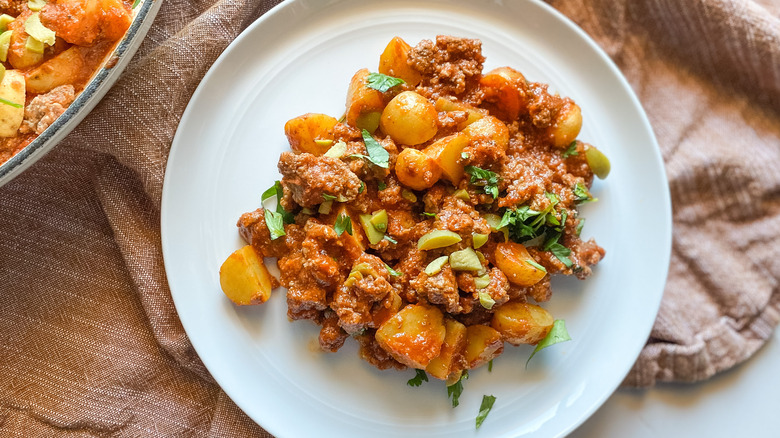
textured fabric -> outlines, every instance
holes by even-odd
[[[199,361],[177,317],[166,281],[160,247],[159,210],[166,158],[179,118],[199,80],[229,42],[276,2],[241,0],[165,0],[149,35],[121,79],[82,124],[47,156],[0,190],[0,436],[193,436],[268,436],[227,398]],[[657,381],[693,381],[703,379],[749,358],[775,330],[779,313],[780,243],[780,7],[771,0],[621,0],[559,0],[550,3],[582,26],[612,57],[630,81],[650,116],[666,162],[674,209],[673,258],[663,304],[649,342],[624,384],[628,386],[651,386]]]

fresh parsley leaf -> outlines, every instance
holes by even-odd
[[[392,277],[399,277],[403,275],[403,273],[395,270],[388,265],[386,263],[385,266],[388,271]]]
[[[526,363],[526,367],[534,355],[539,351],[555,344],[571,340],[571,338],[566,328],[564,320],[555,320],[551,329],[547,336],[538,343]]]
[[[284,220],[283,215],[277,212],[268,209],[264,209],[264,216],[267,227],[269,229],[270,235],[271,240],[274,240],[285,235],[284,224]]]
[[[386,233],[383,237],[383,239],[388,241],[393,244],[397,244],[398,243],[395,239],[388,235]]]
[[[290,224],[294,223],[294,215],[283,208],[280,201],[283,195],[283,188],[280,181],[276,180],[274,185],[262,193],[261,198],[261,203],[275,196],[277,201],[276,213],[280,214],[282,218],[284,224]]]
[[[578,151],[576,150],[577,146],[577,143],[575,139],[562,154],[562,158],[567,158],[571,156],[575,156],[579,155]]]
[[[481,403],[479,412],[476,418],[476,427],[478,430],[488,415],[491,410],[496,399],[496,397],[491,395],[484,395]]]
[[[367,87],[377,90],[381,92],[385,92],[394,87],[405,83],[405,81],[401,79],[379,73],[369,73],[367,80]]]
[[[358,191],[359,194],[363,192],[365,189],[365,184],[362,180],[361,182],[361,185]]]
[[[389,153],[384,148],[367,130],[363,129],[362,131],[362,135],[368,155],[363,157],[378,167],[389,168]]]
[[[386,183],[383,181],[378,181],[377,184],[378,190],[385,190],[387,187]]]
[[[417,387],[421,386],[423,381],[428,382],[428,376],[424,370],[416,369],[416,375],[412,378],[407,381],[407,386]]]
[[[585,218],[579,218],[579,221],[575,229],[577,237],[578,235],[579,237],[584,226],[585,220]]]
[[[470,184],[483,188],[484,193],[492,195],[494,199],[498,198],[499,193],[497,184],[500,180],[500,177],[497,173],[474,166],[469,165],[464,169],[470,176]]]
[[[537,269],[546,273],[548,271],[544,267],[536,262],[536,261],[528,259],[529,260],[525,260],[526,263],[532,266]]]
[[[550,235],[547,240],[544,244],[542,248],[543,250],[552,252],[567,268],[570,268],[573,264],[571,260],[567,257],[571,254],[571,250],[561,244],[557,242],[560,237],[562,233],[556,232]]]
[[[339,237],[346,231],[351,236],[353,232],[351,220],[349,216],[343,213],[338,216],[336,220],[334,225],[334,229]]]
[[[333,201],[337,200],[337,196],[332,195],[327,193],[323,193],[322,196],[322,197],[325,202],[329,201]]]
[[[448,398],[452,398],[452,404],[453,408],[459,406],[459,398],[463,391],[463,386],[462,381],[468,379],[468,371],[464,370],[460,378],[455,384],[447,386]]]
[[[430,217],[436,218],[436,214],[435,213],[425,212],[420,213],[425,216]]]
[[[575,197],[575,202],[580,203],[591,202],[596,200],[590,193],[587,188],[582,182],[578,182],[573,189]]]

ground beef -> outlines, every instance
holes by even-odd
[[[481,75],[482,67],[485,59],[481,52],[481,41],[473,39],[456,38],[448,36],[437,36],[435,43],[429,40],[423,40],[411,50],[409,62],[412,67],[423,74],[423,80],[418,89],[421,93],[433,98],[441,96],[462,96],[469,90],[476,87],[476,83]]]
[[[418,296],[433,304],[441,305],[448,313],[460,313],[459,297],[458,286],[454,272],[449,265],[445,265],[438,274],[431,276],[421,272],[414,280],[410,281],[410,287],[417,292]]]
[[[289,193],[295,203],[303,207],[314,207],[327,200],[323,195],[328,195],[328,199],[336,199],[340,202],[347,202],[356,198],[362,185],[360,179],[350,169],[348,165],[339,159],[313,155],[308,153],[296,154],[289,152],[283,152],[280,157],[278,168],[283,177],[281,181],[285,191]]]
[[[71,85],[63,85],[53,89],[47,93],[35,97],[25,106],[24,119],[20,128],[19,132],[23,134],[28,133],[34,133],[39,135],[65,111],[75,98],[75,88]]]

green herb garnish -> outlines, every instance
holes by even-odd
[[[338,200],[337,199],[337,196],[332,195],[327,193],[323,193],[322,196],[322,197],[325,202]]]
[[[387,187],[386,183],[383,181],[378,181],[377,184],[378,190],[385,190]]]
[[[488,372],[492,372],[493,364],[493,360],[491,359],[488,363]]]
[[[284,220],[283,215],[277,212],[268,209],[264,209],[264,216],[267,227],[270,233],[271,240],[274,240],[285,235],[284,224]]]
[[[566,328],[564,320],[555,320],[551,329],[547,336],[538,343],[526,363],[526,367],[534,355],[539,351],[555,344],[571,340],[571,338]]]
[[[579,237],[584,226],[585,220],[585,218],[579,218],[579,221],[575,229],[576,235]]]
[[[567,268],[570,268],[573,264],[571,260],[567,257],[571,254],[571,250],[557,242],[561,235],[560,232],[556,232],[549,235],[542,248],[543,250],[552,252]]]
[[[458,381],[452,385],[447,386],[448,398],[452,398],[452,404],[453,408],[459,406],[459,398],[463,391],[463,386],[462,381],[468,379],[468,371],[464,370],[463,373]]]
[[[481,403],[479,412],[476,418],[476,428],[478,429],[482,424],[491,410],[496,399],[496,397],[491,395],[484,395]]]
[[[397,78],[380,73],[369,73],[367,80],[367,87],[377,90],[381,92],[385,92],[394,87],[405,83],[405,81],[399,78]]]
[[[534,267],[539,270],[544,271],[542,272],[547,272],[546,268],[536,262],[537,261],[532,260],[528,259],[530,260],[525,260],[526,263]]]
[[[356,154],[349,155],[349,157],[356,158],[361,158],[365,159],[379,167],[385,168],[389,168],[389,154],[379,142],[375,139],[373,137],[369,131],[362,129],[362,135],[368,155]]]
[[[397,244],[398,243],[395,239],[390,236],[386,234],[387,235],[384,235],[383,239],[388,241],[393,244]]]
[[[436,218],[436,214],[435,213],[425,212],[420,213],[425,216],[430,217]]]
[[[334,225],[334,229],[338,235],[336,236],[340,236],[346,231],[351,236],[353,232],[351,220],[349,216],[342,213],[337,218]]]
[[[412,378],[407,381],[407,386],[417,387],[421,386],[423,381],[428,382],[428,376],[424,370],[416,369],[416,375]]]
[[[579,154],[576,148],[577,148],[577,143],[575,139],[562,154],[562,158],[567,158],[571,156],[576,156]]]
[[[578,182],[574,187],[573,190],[575,197],[575,201],[578,203],[592,202],[598,200],[592,197],[586,186],[582,182]]]
[[[294,215],[283,208],[280,201],[283,195],[283,188],[280,181],[275,181],[274,185],[262,193],[261,198],[261,202],[276,196],[277,204],[276,211],[272,211],[264,208],[264,213],[265,221],[271,236],[271,241],[285,235],[284,224],[291,224],[295,222]]]
[[[386,263],[385,266],[388,271],[392,277],[399,277],[403,275],[403,273],[395,270],[388,265]]]
[[[483,188],[484,193],[492,195],[494,199],[498,198],[499,193],[497,184],[500,180],[500,177],[497,173],[474,166],[466,166],[465,170],[470,176],[470,184]]]
[[[365,189],[365,184],[362,180],[361,182],[361,185],[358,191],[359,194],[363,192]]]

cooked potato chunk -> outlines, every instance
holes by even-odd
[[[16,134],[24,118],[25,90],[24,76],[19,72],[15,70],[7,70],[0,83],[0,98],[4,99],[9,102],[22,106],[16,107],[8,104],[0,103],[0,137],[12,137]]]
[[[408,64],[409,53],[411,46],[399,37],[394,37],[389,43],[380,57],[379,66],[379,72],[384,74],[402,79],[408,84],[415,86],[421,81],[421,74]]]
[[[395,168],[396,175],[398,179],[402,184],[415,190],[423,190],[431,187],[441,178],[442,170],[434,160],[422,151],[411,148],[406,148],[398,155]]]
[[[434,106],[428,99],[413,91],[407,91],[397,94],[387,105],[382,112],[380,123],[383,132],[389,135],[397,143],[405,145],[415,145],[423,143],[434,137],[437,132],[438,114]]]
[[[312,113],[308,113],[292,119],[287,122],[284,127],[285,133],[292,150],[297,153],[307,152],[318,156],[322,155],[329,150],[333,143],[334,137],[334,128],[338,121],[334,118],[324,114]]]
[[[495,117],[491,116],[486,116],[467,126],[463,131],[475,140],[492,141],[500,148],[504,150],[508,147],[509,141],[509,132],[507,126],[501,121]]]
[[[370,72],[366,69],[360,69],[351,79],[347,94],[346,109],[346,121],[349,125],[372,132],[377,128],[377,122],[385,106],[385,99],[383,93],[367,86],[367,79]],[[368,125],[371,122],[372,126]]]
[[[439,97],[435,102],[435,109],[440,112],[445,112],[462,111],[467,113],[467,119],[464,121],[458,124],[458,130],[462,130],[467,126],[484,117],[487,113],[485,110],[479,109],[463,102],[455,102],[443,97]]]
[[[237,305],[250,305],[264,303],[270,296],[273,282],[270,274],[263,263],[262,259],[249,244],[232,253],[225,261],[220,268],[220,285],[226,296]]]
[[[519,72],[509,67],[501,67],[493,70],[484,75],[480,80],[480,84],[485,93],[485,100],[495,106],[496,112],[505,120],[511,121],[517,119],[522,107],[525,106],[525,88],[526,82],[524,76]]]
[[[458,133],[439,139],[424,149],[423,152],[432,158],[441,169],[442,177],[451,182],[456,186],[460,181],[464,175],[464,165],[461,155],[464,149],[468,144],[470,140],[469,136],[463,133]]]
[[[412,368],[423,369],[436,357],[440,355],[446,332],[442,311],[435,307],[421,304],[409,304],[382,324],[376,332],[375,337],[380,347],[386,351],[399,362]]]
[[[508,280],[512,283],[521,286],[531,286],[537,283],[546,275],[546,271],[539,268],[534,259],[530,255],[524,245],[512,242],[502,242],[497,245],[494,253],[495,263],[498,268],[506,275]]]
[[[467,327],[465,355],[466,365],[468,369],[473,369],[482,365],[499,356],[503,351],[503,342],[502,335],[496,330],[491,327],[483,325],[473,325]]]
[[[26,77],[27,90],[31,93],[41,94],[50,91],[60,85],[75,83],[81,74],[85,62],[83,53],[84,49],[79,46],[73,46],[38,66],[27,72]]]
[[[453,373],[459,376],[465,365],[463,355],[466,344],[466,326],[459,322],[449,318],[445,320],[446,334],[441,349],[441,353],[428,364],[426,371],[434,377],[443,380],[448,380]]]
[[[554,320],[550,313],[539,306],[527,303],[517,302],[508,302],[501,306],[495,311],[490,325],[499,332],[500,332],[506,342],[514,345],[527,344],[536,344],[546,336],[552,328]]]
[[[554,123],[550,128],[550,133],[553,145],[559,148],[567,148],[578,136],[582,126],[582,116],[580,107],[573,102],[568,100],[562,107],[556,118]]]

